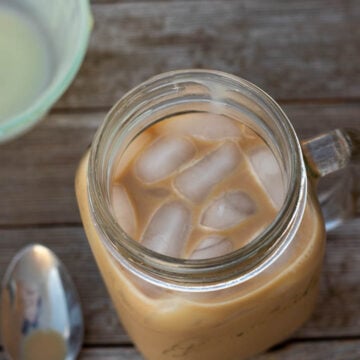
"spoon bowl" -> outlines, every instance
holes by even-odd
[[[65,267],[52,251],[41,245],[35,244],[26,247],[16,254],[8,267],[3,280],[1,295],[1,328],[3,345],[6,352],[12,360],[72,360],[76,358],[81,348],[84,330],[82,313],[78,293]]]

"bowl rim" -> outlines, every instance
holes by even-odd
[[[90,4],[90,0],[75,0],[79,3],[80,9],[79,13],[80,25],[79,38],[76,49],[74,51],[74,56],[60,76],[57,77],[55,82],[46,87],[37,99],[29,106],[21,112],[10,117],[0,122],[0,142],[13,137],[15,133],[20,133],[23,128],[25,129],[29,126],[41,120],[43,116],[68,88],[74,78],[80,67],[84,58],[88,45],[93,21]]]

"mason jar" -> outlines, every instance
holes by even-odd
[[[129,92],[114,106],[97,132],[91,147],[80,163],[76,177],[76,194],[85,231],[96,261],[122,324],[145,359],[156,360],[184,359],[189,360],[241,360],[265,350],[288,337],[308,319],[316,304],[325,243],[325,227],[315,190],[317,179],[346,166],[351,156],[354,139],[350,131],[336,130],[305,142],[301,145],[289,120],[276,102],[259,88],[243,79],[217,71],[185,70],[167,73],[154,77]],[[235,120],[240,119],[266,142],[279,163],[286,190],[285,200],[273,221],[248,244],[237,250],[225,255],[208,259],[192,260],[167,256],[150,250],[131,238],[117,222],[112,209],[110,191],[117,165],[129,145],[148,127],[173,115],[198,112],[219,114]]]

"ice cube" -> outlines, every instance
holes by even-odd
[[[115,185],[112,189],[111,199],[113,211],[115,216],[115,218],[124,231],[130,236],[134,237],[137,229],[137,223],[135,211],[134,207],[130,198],[124,186],[120,185]]]
[[[210,236],[203,238],[200,242],[198,246],[193,252],[189,258],[192,259],[203,259],[216,257],[224,255],[232,251],[233,249],[233,245],[231,241],[224,237],[217,235],[210,235]]]
[[[182,195],[195,202],[199,202],[205,198],[211,190],[213,186],[219,182],[234,170],[241,160],[241,155],[238,147],[232,142],[226,142],[191,166],[187,168],[179,175],[175,178],[175,186]]]
[[[161,130],[170,133],[182,134],[205,140],[220,140],[228,138],[238,138],[242,135],[240,129],[235,120],[232,120],[224,116],[210,113],[189,113],[170,119],[161,123]]]
[[[269,148],[265,146],[262,146],[249,153],[249,158],[254,171],[257,176],[259,181],[263,186],[265,190],[268,194],[274,205],[276,209],[280,209],[284,201],[285,195],[285,188],[280,167],[274,155]]]
[[[143,148],[152,142],[154,138],[152,133],[146,131],[137,136],[128,146],[124,152],[115,160],[114,165],[113,175],[115,179],[119,178],[123,173],[131,162],[133,161]]]
[[[152,250],[165,255],[176,257],[180,257],[189,234],[191,222],[191,215],[189,209],[180,201],[176,200],[164,204],[157,210],[151,219],[142,237],[142,245]]]
[[[256,212],[256,206],[253,200],[243,191],[229,191],[222,194],[219,198],[214,200],[204,212],[201,219],[201,224],[212,229],[223,230],[237,225]]]
[[[145,149],[136,162],[135,169],[137,176],[146,183],[152,183],[158,181],[167,177],[181,165],[192,158],[196,151],[195,147],[190,140],[181,137],[165,136],[158,139]]]

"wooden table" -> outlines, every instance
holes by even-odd
[[[73,184],[76,166],[109,108],[129,89],[152,75],[168,70],[182,68],[213,68],[236,74],[253,82],[268,92],[281,104],[302,137],[313,135],[321,131],[341,126],[360,127],[360,2],[356,0],[313,0],[291,1],[278,0],[214,1],[102,1],[93,2],[95,25],[86,59],[74,83],[41,124],[24,136],[0,147],[0,279],[13,255],[24,245],[34,242],[42,243],[54,250],[68,267],[79,290],[83,305],[86,327],[84,348],[80,356],[81,360],[98,359],[141,359],[117,319],[95,264],[82,228],[75,200]],[[310,321],[288,341],[256,359],[261,360],[325,360],[360,360],[360,218],[356,218],[329,234],[319,304]],[[4,358],[0,347],[0,360]]]

